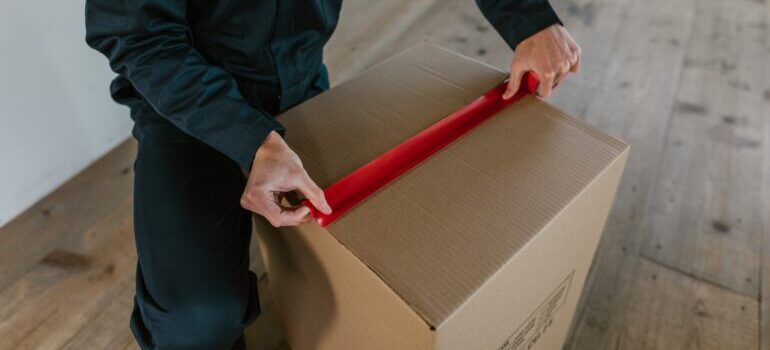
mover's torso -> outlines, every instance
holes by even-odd
[[[233,75],[267,85],[280,86],[283,91],[302,82],[306,77],[315,75],[320,68],[322,57],[322,50],[336,26],[342,0],[230,0],[208,1],[188,1],[187,16],[194,45],[210,63],[222,66]]]

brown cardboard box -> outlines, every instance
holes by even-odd
[[[628,154],[629,146],[533,97],[523,98],[386,187],[325,229],[314,223],[276,230],[258,219],[258,231],[273,296],[286,338],[293,350],[320,349],[473,350],[559,349],[564,341]],[[420,45],[383,62],[363,74],[286,112],[279,119],[287,128],[287,141],[298,152],[310,174],[323,188],[479,96],[506,78],[503,72],[438,47]]]

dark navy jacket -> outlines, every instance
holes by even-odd
[[[119,102],[125,102],[127,98],[142,98],[161,115],[183,131],[213,147],[240,164],[243,169],[250,169],[255,151],[271,130],[283,131],[283,127],[263,109],[249,104],[240,93],[238,82],[244,81],[273,90],[282,110],[301,101],[309,85],[322,69],[322,49],[336,27],[342,0],[86,0],[86,40],[88,44],[108,57],[111,68],[119,75],[111,85],[112,97]],[[559,20],[546,0],[477,0],[480,9],[512,48],[524,39]]]

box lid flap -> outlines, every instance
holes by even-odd
[[[328,231],[377,274],[419,314],[431,325],[437,327],[553,218],[627,147],[624,143],[568,116],[535,97],[525,97],[396,180],[328,227]],[[503,80],[506,73],[437,47],[421,44],[381,63],[362,74],[282,114],[279,119],[287,128],[286,140],[299,155],[312,178],[323,188],[480,96]]]

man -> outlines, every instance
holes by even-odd
[[[329,88],[321,50],[335,29],[342,0],[87,0],[86,7],[87,44],[108,57],[111,67],[118,75],[109,88],[115,101],[129,106],[135,125],[133,132],[139,143],[135,167],[134,222],[138,259],[135,304],[130,325],[142,349],[244,349],[243,329],[259,315],[256,275],[249,270],[249,244],[251,237],[251,212],[262,215],[275,226],[296,225],[309,219],[307,207],[283,207],[277,199],[284,193],[298,190],[323,212],[330,212],[321,189],[310,179],[299,158],[281,138],[284,129],[273,116]],[[546,0],[476,0],[484,14],[515,52],[506,99],[513,95],[525,71],[533,71],[540,79],[539,95],[546,96],[571,71],[578,71],[580,51]]]

